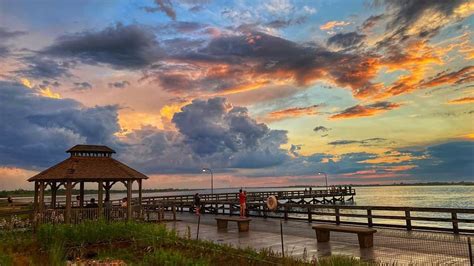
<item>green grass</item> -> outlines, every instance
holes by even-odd
[[[235,248],[229,245],[220,245],[209,241],[195,240],[185,236],[179,236],[176,231],[168,230],[165,225],[133,222],[120,222],[108,223],[104,221],[97,222],[87,222],[77,225],[57,225],[45,224],[40,226],[35,233],[29,232],[10,232],[0,233],[0,261],[0,265],[21,264],[16,262],[21,258],[24,265],[64,265],[67,259],[93,259],[102,261],[121,260],[130,265],[275,265],[312,265],[312,263],[290,257],[282,257],[278,254],[270,250],[257,251],[251,248],[243,249]],[[368,265],[355,259],[337,256],[318,260],[318,265]]]
[[[371,263],[362,261],[358,259],[352,257],[337,255],[332,255],[334,256],[324,257],[317,260],[317,265],[320,266],[363,266],[376,265],[375,263]]]

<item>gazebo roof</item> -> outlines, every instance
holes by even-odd
[[[72,150],[71,157],[51,167],[28,179],[28,181],[64,181],[68,180],[77,181],[88,181],[92,182],[97,181],[116,181],[132,179],[148,179],[147,176],[116,160],[109,156],[78,156],[73,152],[98,152],[107,153],[113,150],[105,146],[89,145],[76,145],[76,146],[68,150],[68,152]],[[86,147],[91,147],[91,149],[83,149]],[[81,150],[77,150],[78,146]]]
[[[106,146],[100,145],[75,145],[75,146],[66,151],[67,152],[95,152],[112,153],[116,153],[114,150]]]

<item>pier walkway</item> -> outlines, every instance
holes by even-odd
[[[366,260],[377,261],[385,265],[469,265],[469,253],[467,241],[467,237],[452,234],[420,232],[409,232],[401,230],[381,229],[374,235],[374,248],[360,249],[356,235],[332,232],[330,243],[317,243],[315,233],[311,226],[317,224],[300,221],[290,221],[283,221],[285,255],[305,258],[309,260],[313,257],[317,257],[333,255],[344,255],[356,257]],[[249,232],[238,232],[237,224],[230,224],[227,231],[217,230],[215,215],[206,214],[201,216],[199,238],[209,240],[217,243],[228,244],[242,248],[249,247],[257,249],[270,249],[281,253],[280,224],[280,219],[268,219],[253,217]],[[192,239],[196,237],[198,219],[196,215],[185,213],[177,215],[178,221],[168,223],[168,227],[176,229],[181,235],[185,235],[190,227]]]

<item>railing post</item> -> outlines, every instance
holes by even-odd
[[[311,207],[308,207],[308,222],[311,223],[312,223],[312,212]]]
[[[373,224],[372,211],[369,207],[367,210],[368,226],[369,227],[373,227]]]
[[[267,208],[265,203],[263,206],[263,215],[266,220],[267,217]]]
[[[287,220],[288,220],[288,211],[286,203],[284,206],[284,219]]]
[[[467,240],[468,248],[470,263],[470,265],[473,266],[474,262],[473,254],[472,250],[472,246],[471,239],[469,236]]]
[[[454,234],[459,234],[459,228],[458,226],[457,213],[455,212],[450,213],[452,214],[452,222],[453,230]]]
[[[411,219],[411,215],[410,210],[406,209],[408,210],[405,210],[405,215],[406,225],[406,229],[409,231],[413,230],[412,229]]]
[[[173,221],[176,221],[176,207],[173,203],[172,207],[173,219]]]
[[[340,211],[338,207],[336,205],[335,209],[335,213],[336,223],[338,226],[340,223]]]

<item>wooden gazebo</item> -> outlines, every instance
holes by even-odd
[[[94,145],[76,145],[65,152],[70,153],[70,157],[59,163],[28,179],[31,182],[35,182],[35,195],[34,202],[36,213],[42,214],[45,209],[64,209],[64,222],[69,223],[71,219],[72,201],[72,193],[75,186],[79,183],[80,202],[73,208],[81,210],[84,208],[84,183],[97,183],[98,187],[97,213],[99,216],[103,214],[104,206],[104,189],[106,198],[110,199],[109,191],[115,183],[120,182],[124,184],[127,190],[127,202],[125,215],[127,219],[131,219],[132,215],[132,186],[135,181],[138,183],[138,201],[134,201],[140,208],[142,200],[142,181],[149,178],[147,176],[112,158],[112,155],[115,151],[106,146]],[[63,185],[66,193],[65,205],[59,206],[57,199],[57,191]],[[45,190],[50,185],[51,193],[51,201],[49,205],[45,204],[44,198]]]

